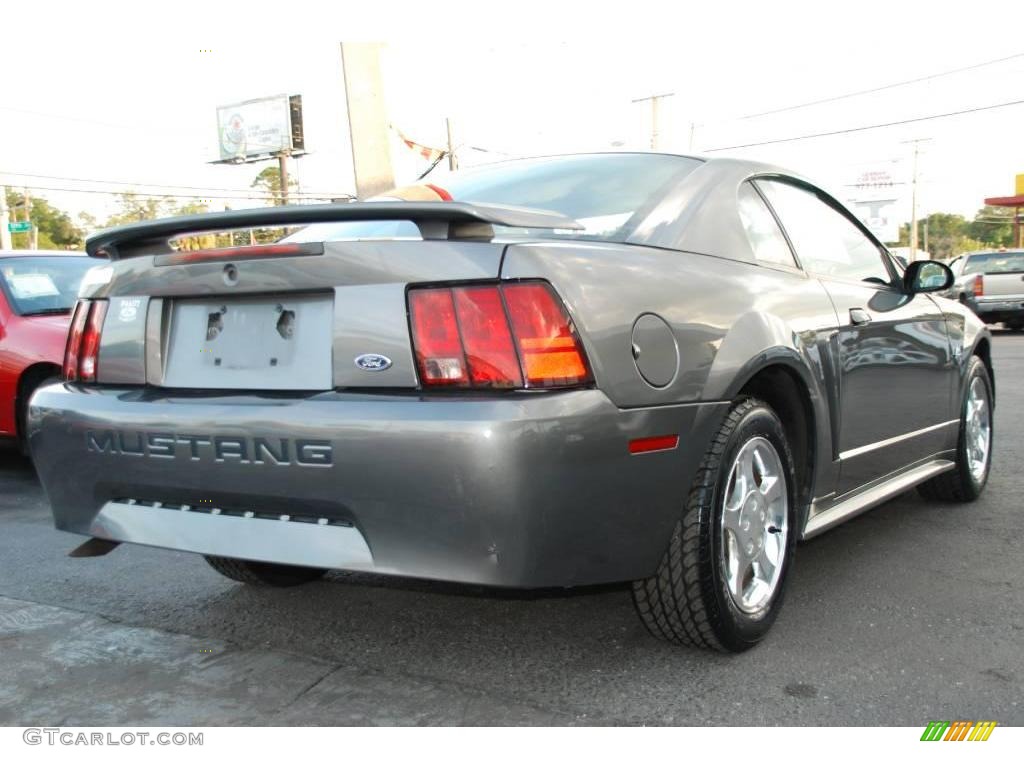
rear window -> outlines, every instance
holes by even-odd
[[[583,231],[555,230],[529,230],[495,226],[496,234],[509,237],[539,236],[621,242],[626,240],[639,220],[658,202],[666,189],[702,163],[698,160],[677,155],[637,154],[578,155],[513,161],[457,172],[431,174],[424,182],[445,189],[455,201],[506,205],[554,211],[574,219],[584,226]],[[311,225],[285,239],[291,241],[419,238],[419,230],[410,222],[353,222]]]
[[[86,272],[97,264],[97,260],[83,256],[51,256],[47,257],[0,257],[0,286],[15,313],[21,315],[46,314],[58,314],[70,311],[76,300],[80,283]]]
[[[1024,251],[1007,251],[972,255],[968,257],[962,274],[979,274],[1024,273]]]

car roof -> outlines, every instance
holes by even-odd
[[[1009,248],[1005,249],[992,249],[966,252],[960,255],[960,257],[1002,255],[1017,255],[1024,254],[1024,249],[1016,248]]]
[[[59,256],[72,256],[87,257],[87,254],[83,251],[42,250],[27,250],[0,250],[0,258],[35,256],[44,256],[48,257]]]

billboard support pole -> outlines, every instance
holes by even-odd
[[[279,172],[281,192],[281,205],[288,205],[288,186],[289,182],[287,164],[287,152],[282,152],[278,154],[279,166]]]

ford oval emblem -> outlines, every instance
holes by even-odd
[[[365,371],[381,371],[386,370],[392,366],[392,360],[386,356],[374,353],[367,353],[356,357],[354,361],[356,366]]]

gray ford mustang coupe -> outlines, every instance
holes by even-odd
[[[99,555],[124,542],[202,553],[221,574],[249,584],[294,585],[334,568],[522,589],[630,581],[639,615],[653,635],[674,642],[735,652],[763,638],[778,614],[798,542],[916,486],[928,500],[971,502],[983,491],[991,465],[994,393],[989,333],[969,308],[934,295],[951,285],[951,272],[937,262],[913,262],[905,271],[839,202],[800,176],[752,162],[616,152],[508,162],[456,174],[377,202],[232,211],[133,224],[99,233],[86,243],[89,254],[110,259],[87,276],[72,320],[62,382],[39,389],[30,403],[29,443],[58,528],[92,537],[72,554]],[[176,237],[251,227],[287,227],[292,234],[270,245],[183,251]]]

